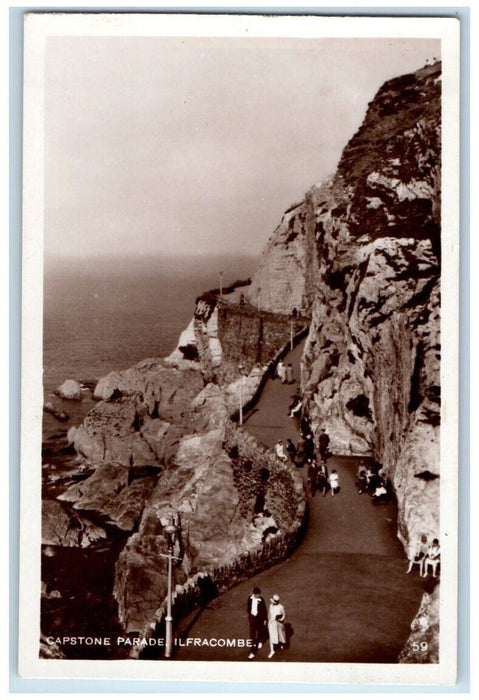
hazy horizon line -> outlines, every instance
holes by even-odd
[[[237,258],[241,259],[252,258],[259,258],[262,253],[212,252],[199,251],[194,253],[188,252],[147,254],[139,253],[111,253],[76,255],[63,254],[59,255],[45,254],[44,259],[44,263],[59,262],[70,262],[92,260],[90,261],[103,260],[136,260],[146,262],[151,260],[166,259],[188,258],[192,259],[199,258],[205,259],[206,258],[214,259],[223,258]]]

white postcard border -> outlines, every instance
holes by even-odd
[[[22,351],[22,419],[20,537],[20,580],[19,641],[20,675],[31,678],[90,678],[103,679],[244,681],[246,666],[248,682],[261,681],[270,682],[273,672],[275,681],[313,683],[454,684],[456,669],[457,623],[457,541],[458,302],[459,228],[459,140],[457,135],[459,75],[459,22],[453,19],[417,18],[365,18],[283,17],[196,15],[118,15],[32,14],[27,16],[25,30],[24,161]],[[43,60],[46,36],[56,35],[151,36],[158,33],[163,36],[348,37],[433,37],[442,39],[444,96],[443,101],[443,224],[442,317],[441,332],[443,340],[442,378],[443,396],[441,442],[441,463],[449,466],[441,471],[441,541],[444,559],[449,562],[449,574],[441,579],[441,662],[436,665],[290,663],[273,665],[224,662],[79,661],[39,659],[41,483],[36,472],[41,449],[42,393],[43,216]]]

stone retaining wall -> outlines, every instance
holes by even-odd
[[[173,618],[179,620],[196,608],[201,608],[218,595],[274,564],[288,557],[300,542],[305,530],[307,513],[306,498],[301,477],[291,465],[283,463],[276,459],[273,452],[261,446],[254,437],[229,421],[225,432],[224,449],[239,463],[250,463],[250,468],[244,473],[241,486],[243,503],[250,509],[254,508],[252,502],[266,470],[268,474],[267,482],[274,485],[265,488],[264,508],[270,512],[278,526],[278,532],[267,536],[265,541],[216,567],[196,573],[182,584],[176,586],[173,596]],[[164,618],[166,614],[166,598],[157,610],[151,625],[152,634],[164,637]],[[131,657],[139,657],[139,648],[133,648]]]
[[[259,310],[248,304],[225,303],[220,301],[218,305],[218,337],[223,353],[221,371],[221,381],[227,383],[238,376],[238,365],[242,365],[245,372],[249,373],[253,367],[266,365],[274,361],[278,353],[287,345],[293,330],[293,337],[308,321],[303,318],[296,318],[290,315],[274,313]],[[291,330],[291,321],[293,325]]]

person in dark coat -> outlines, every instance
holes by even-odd
[[[286,449],[292,462],[295,463],[296,460],[297,450],[295,446],[290,438],[287,439]]]
[[[309,419],[307,416],[303,416],[301,420],[301,432],[304,438],[308,433],[312,432],[311,431],[311,424]]]
[[[304,452],[304,440],[302,436],[300,436],[298,441],[297,448],[296,458],[295,462],[297,467],[300,468],[304,466],[306,458]]]
[[[308,469],[307,475],[311,496],[314,498],[318,484],[318,480],[319,468],[315,460],[311,458],[307,459]]]
[[[323,496],[326,496],[328,490],[329,484],[329,477],[328,468],[325,462],[321,462],[319,466],[317,478],[317,490],[321,492]]]
[[[261,648],[265,636],[268,614],[267,607],[264,598],[262,597],[260,588],[255,587],[252,593],[247,600],[247,609],[249,628],[249,637],[252,642],[252,650],[247,658],[252,659],[256,656],[257,651]]]
[[[315,449],[313,437],[311,433],[308,433],[304,439],[304,454],[306,458],[314,459],[315,455]]]
[[[319,436],[319,451],[322,458],[324,461],[329,455],[329,447],[330,439],[328,434],[327,434],[325,429],[322,429]]]

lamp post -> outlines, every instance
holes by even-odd
[[[222,297],[223,293],[223,271],[220,271],[220,297]]]
[[[243,424],[243,399],[242,392],[243,374],[243,370],[244,368],[242,364],[238,365],[238,369],[240,373],[239,396],[239,425],[242,426]]]
[[[178,558],[173,556],[173,551],[178,531],[178,527],[173,523],[173,517],[170,516],[167,524],[163,527],[169,554],[160,556],[168,559],[168,576],[167,599],[167,612],[165,620],[165,658],[171,658],[173,645],[172,622],[173,622],[172,613],[172,585],[173,581],[172,560]]]
[[[293,336],[294,322],[294,318],[291,318],[290,321],[290,351],[293,350]]]

